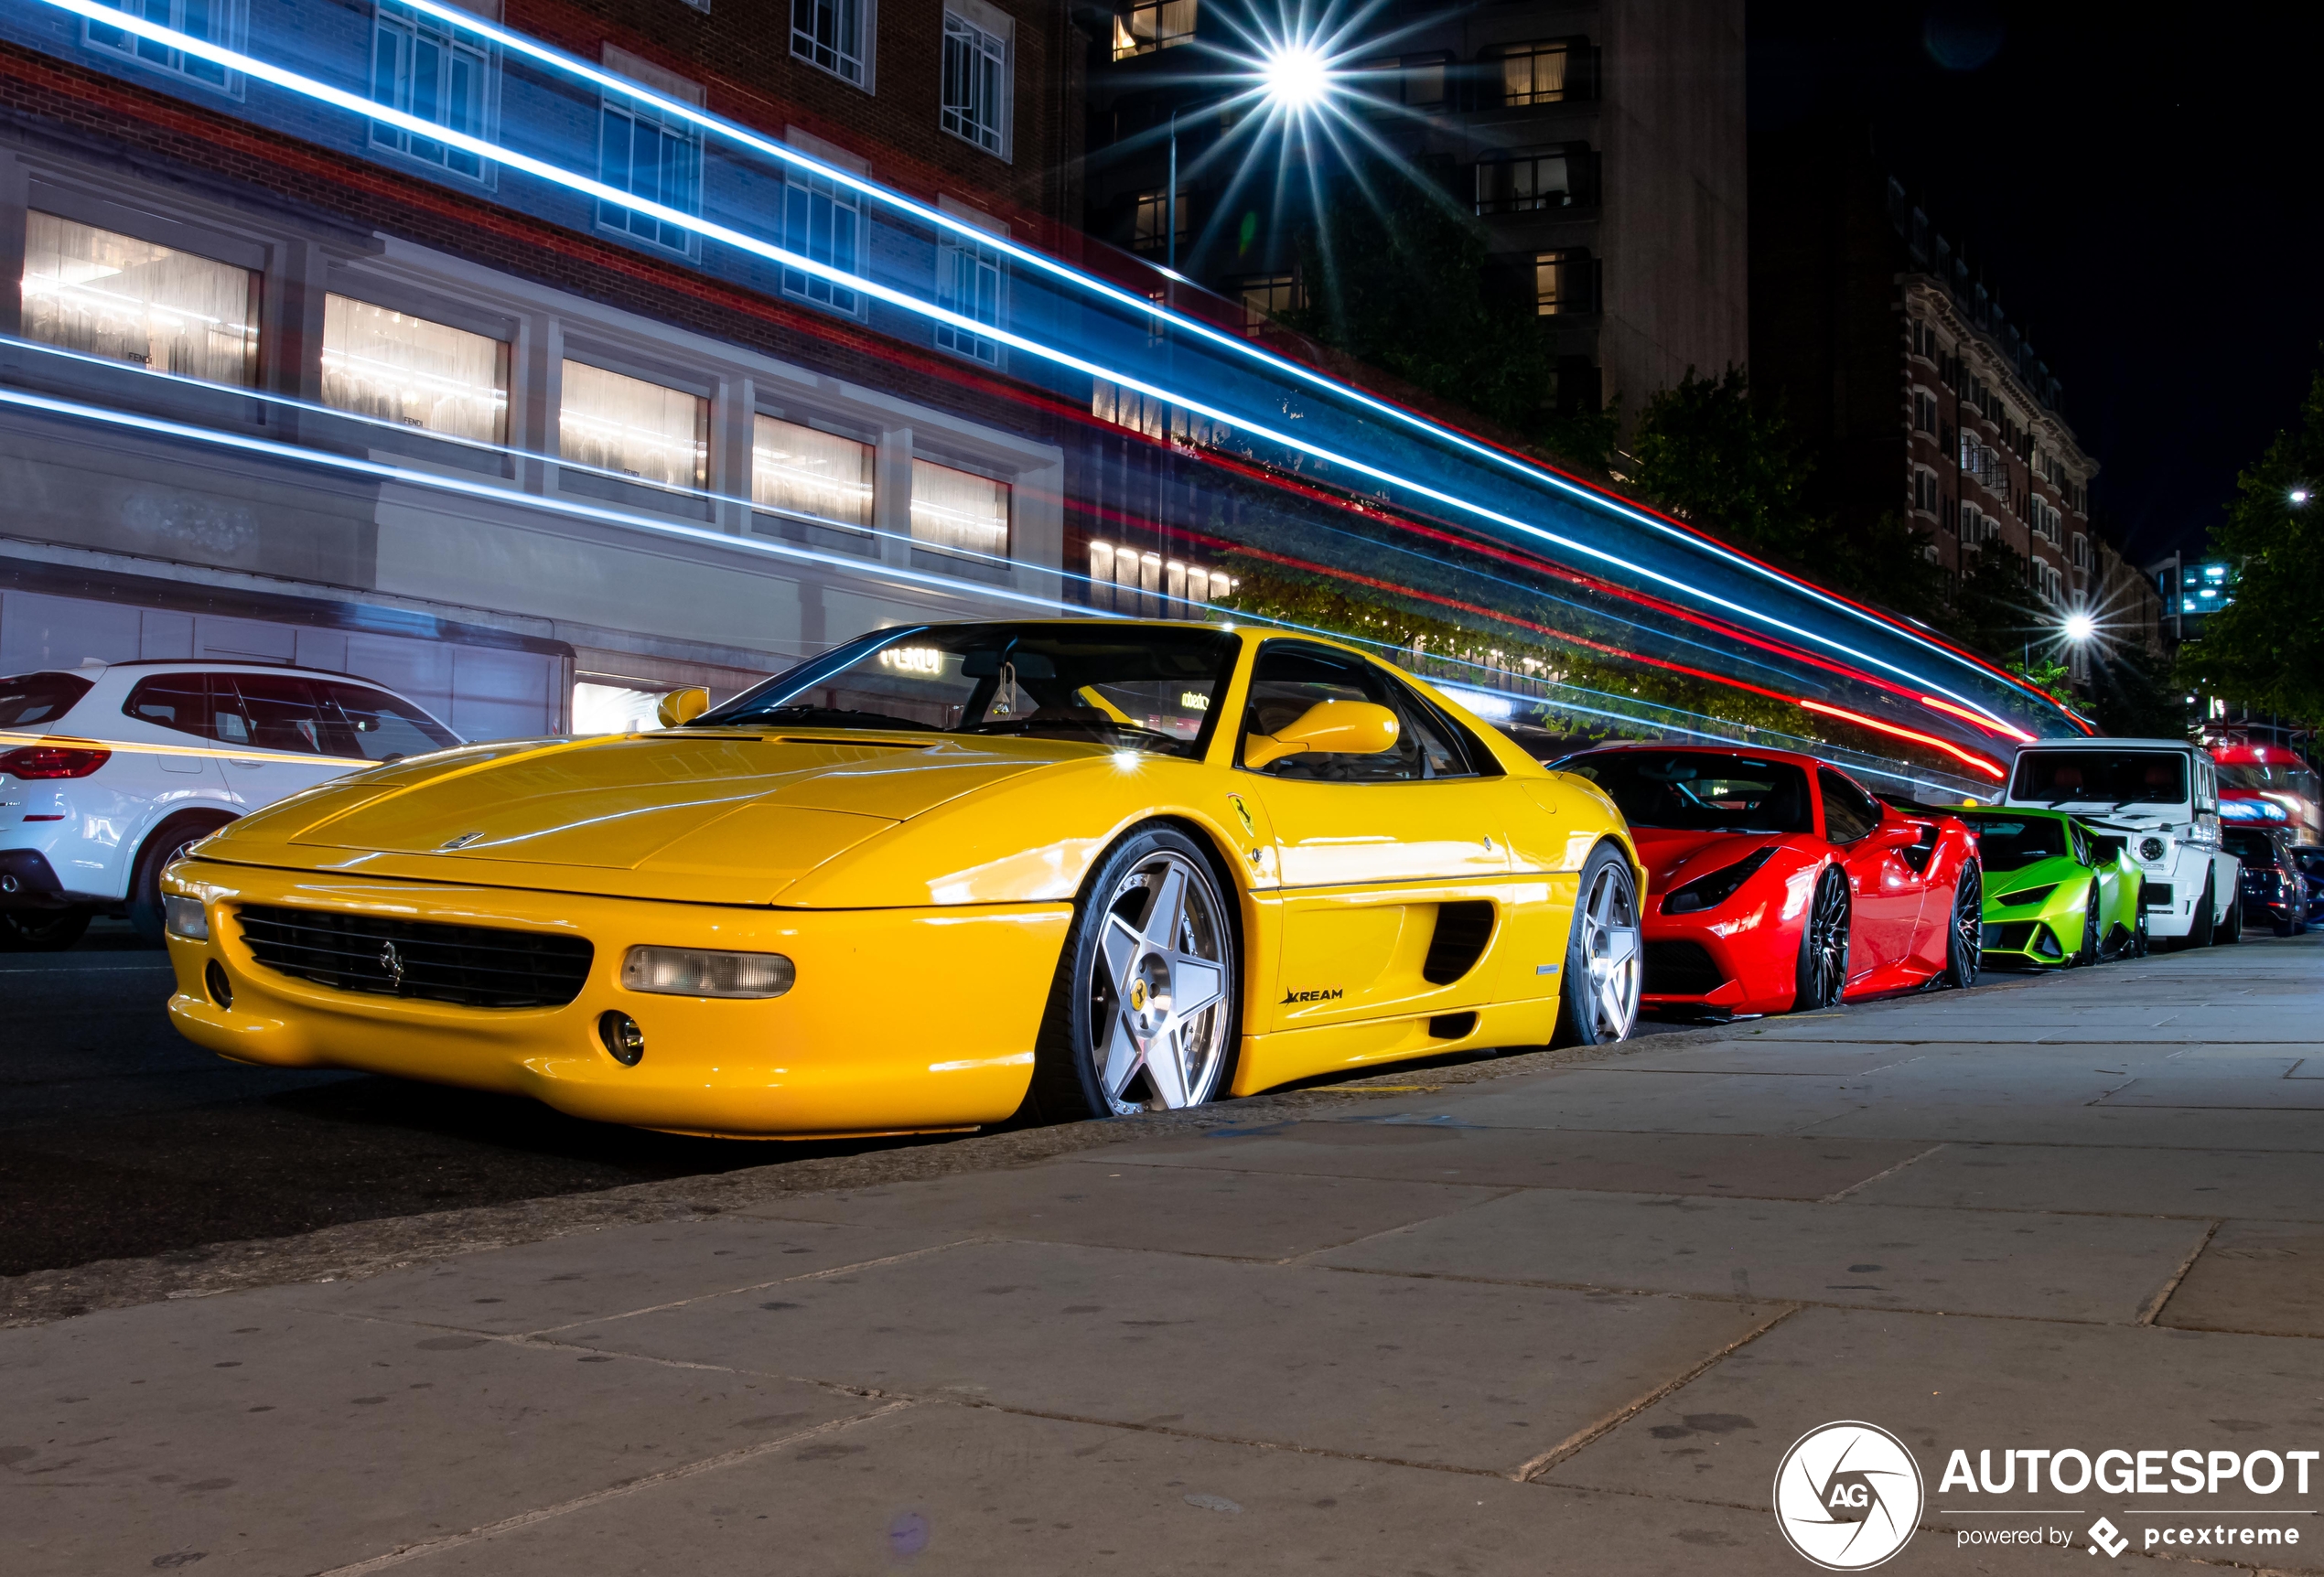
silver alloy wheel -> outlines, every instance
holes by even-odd
[[[1102,1093],[1116,1114],[1194,1106],[1210,1100],[1226,1060],[1232,974],[1228,951],[1231,935],[1215,885],[1209,874],[1183,854],[1166,850],[1148,855],[1124,875],[1107,902],[1086,989],[1092,1046],[1088,1049]]]
[[[1587,970],[1587,1007],[1596,1029],[1594,1043],[1602,1044],[1626,1039],[1634,1025],[1639,1010],[1642,982],[1641,926],[1635,896],[1627,868],[1618,862],[1602,866],[1576,908],[1576,924],[1581,930],[1581,955]]]

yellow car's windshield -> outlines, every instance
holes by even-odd
[[[1232,634],[1197,625],[1179,629],[1144,625],[980,624],[911,628],[866,638],[778,676],[696,719],[689,726],[829,726],[1071,738],[1157,753],[1197,756],[1207,741],[1214,701],[1231,674],[1239,646]]]

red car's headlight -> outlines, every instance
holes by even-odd
[[[1662,912],[1667,915],[1700,912],[1716,907],[1733,895],[1747,880],[1767,864],[1779,846],[1768,845],[1738,863],[1692,880],[1673,889],[1662,902]]]

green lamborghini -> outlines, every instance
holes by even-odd
[[[1985,882],[1983,907],[1983,963],[1989,968],[2065,968],[2146,952],[2148,930],[2141,900],[2141,874],[2124,839],[2106,837],[2066,813],[2032,809],[1985,810],[1964,808],[1953,811],[1977,837]]]

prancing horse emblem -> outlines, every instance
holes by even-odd
[[[393,987],[399,992],[403,982],[405,967],[404,960],[392,940],[382,944],[378,961]]]

